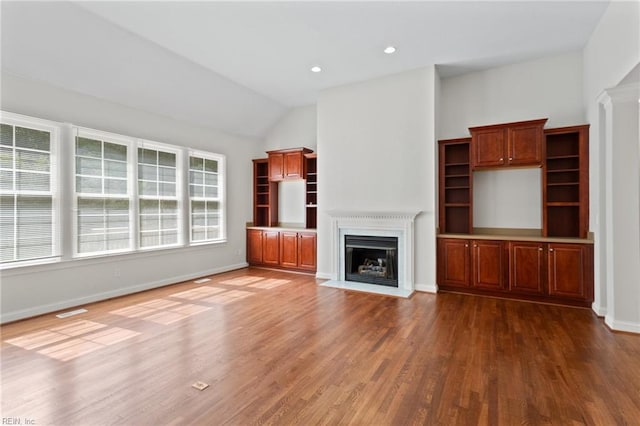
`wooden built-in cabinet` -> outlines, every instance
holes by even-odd
[[[470,128],[472,143],[471,142],[472,168],[502,167],[507,166],[541,166],[543,155],[543,146],[544,134],[543,127],[547,119],[541,119],[520,122],[474,127]]]
[[[545,119],[470,128],[471,138],[439,140],[439,234],[437,248],[437,280],[441,289],[543,301],[588,306],[593,300],[593,244],[588,239],[589,216],[588,125],[544,129]],[[523,237],[516,230],[513,237],[505,238],[503,231],[474,234],[473,219],[473,182],[474,170],[490,170],[507,167],[542,167],[542,228],[535,238],[525,241],[516,240]]]
[[[304,178],[305,170],[305,159],[304,155],[312,152],[312,150],[307,148],[295,148],[291,149],[268,151],[269,173],[269,180],[272,181],[295,180]]]
[[[253,160],[253,189],[254,195],[253,228],[247,228],[247,262],[251,265],[256,265],[292,269],[300,271],[316,271],[316,232],[299,232],[278,228],[278,182],[291,179],[305,179],[305,229],[315,229],[317,225],[317,155],[307,148],[296,148],[268,152],[268,158]]]
[[[552,243],[506,240],[478,240],[451,238],[438,238],[437,278],[440,289],[498,296],[507,296],[554,303],[589,306],[593,299],[593,245],[576,243]]]
[[[287,230],[247,229],[247,261],[250,265],[259,266],[277,267],[312,272],[316,270],[316,248],[317,240],[315,232],[299,232]]]

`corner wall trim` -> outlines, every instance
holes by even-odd
[[[636,323],[616,320],[607,314],[604,320],[605,324],[613,331],[618,331],[634,333],[640,334],[640,323]]]
[[[415,287],[414,287],[416,291],[431,293],[436,293],[438,292],[438,288],[437,284],[425,284],[415,283]]]

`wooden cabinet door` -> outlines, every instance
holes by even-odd
[[[269,265],[279,265],[279,231],[263,231],[263,263]]]
[[[510,247],[509,254],[510,271],[509,282],[509,290],[513,292],[527,294],[544,294],[546,269],[545,262],[545,248],[543,243],[527,242],[519,242],[515,241],[509,243]]]
[[[298,254],[298,236],[297,232],[281,231],[280,234],[280,265],[284,267],[296,268],[298,265],[297,252]]]
[[[542,125],[537,123],[536,125],[520,126],[508,128],[507,133],[507,150],[508,158],[507,160],[509,165],[542,165],[542,146],[544,137]]]
[[[317,263],[316,258],[316,233],[299,233],[298,238],[298,265],[300,269],[315,271]]]
[[[272,181],[280,181],[284,179],[284,154],[280,153],[269,153],[268,156],[269,180]]]
[[[578,244],[570,244],[550,243],[548,246],[548,273],[549,295],[560,297],[564,297],[589,301],[593,301],[593,277],[592,270],[593,256],[592,247],[588,245]]]
[[[502,290],[504,287],[504,275],[503,256],[504,245],[502,241],[477,240],[473,241],[472,262],[472,285],[477,288],[493,290]]]
[[[446,286],[469,287],[469,241],[460,239],[438,239],[438,247],[437,268],[438,284]]]
[[[299,179],[303,177],[303,157],[302,152],[292,152],[284,154],[284,179]]]
[[[247,231],[247,262],[250,264],[262,264],[263,260],[263,234],[261,230],[249,229]]]
[[[489,129],[472,132],[472,157],[474,167],[479,167],[500,166],[506,164],[505,160],[506,142],[506,132],[504,128],[498,129]]]

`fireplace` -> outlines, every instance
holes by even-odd
[[[345,235],[344,247],[345,249],[345,277],[347,281],[359,282],[394,287],[398,287],[398,237],[392,237],[373,236],[359,235]]]
[[[375,212],[337,211],[326,211],[331,218],[329,249],[331,265],[330,273],[322,286],[402,297],[409,297],[414,291],[413,273],[414,257],[414,219],[421,212]]]

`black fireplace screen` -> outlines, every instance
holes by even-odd
[[[398,277],[397,273],[398,265],[397,255],[398,249],[398,241],[397,237],[391,237],[351,235],[345,235],[345,280],[395,287],[398,287]]]

